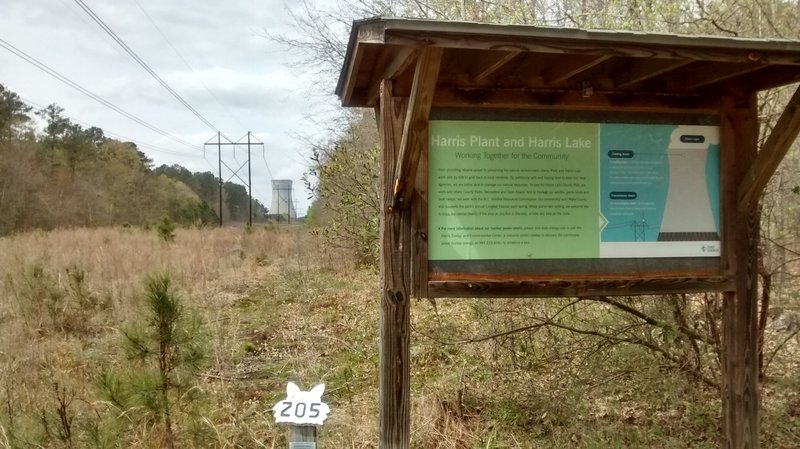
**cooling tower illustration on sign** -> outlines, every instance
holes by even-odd
[[[281,216],[285,220],[291,222],[297,219],[295,207],[292,198],[292,180],[272,180],[272,200],[270,210],[270,214],[276,216]]]
[[[672,132],[668,149],[669,181],[664,213],[657,241],[719,241],[719,236],[714,212],[718,207],[718,198],[711,197],[708,179],[708,167],[711,147],[717,148],[719,141],[719,132],[717,127],[709,126],[679,126]]]

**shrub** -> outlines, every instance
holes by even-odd
[[[158,234],[161,239],[166,242],[173,242],[175,238],[175,234],[174,232],[177,226],[167,215],[163,215],[160,221],[157,223],[156,228]]]

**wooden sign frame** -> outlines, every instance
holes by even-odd
[[[344,106],[376,108],[382,143],[381,183],[382,189],[379,401],[381,449],[407,449],[410,435],[410,298],[414,295],[425,297],[454,296],[488,297],[625,295],[714,291],[723,293],[722,447],[734,449],[759,448],[759,401],[757,347],[757,250],[759,231],[758,198],[800,131],[800,88],[796,90],[766,141],[759,147],[758,92],[800,82],[800,41],[787,41],[599,31],[382,18],[355,21],[336,91]],[[428,265],[427,170],[428,121],[433,108],[468,108],[556,113],[563,111],[642,114],[709,114],[718,117],[720,132],[720,215],[721,254],[719,271],[680,270],[665,273],[631,270],[599,276],[529,276],[494,278],[483,274],[432,279]]]
[[[448,261],[430,263],[427,249],[428,239],[423,239],[414,246],[418,249],[412,257],[414,297],[538,297],[654,294],[717,291],[732,290],[733,282],[723,269],[720,257],[700,258],[677,257],[609,259],[499,260],[483,261],[479,264],[466,262]],[[603,113],[580,111],[515,110],[433,109],[431,119],[486,120],[524,122],[543,120],[550,122],[658,124],[702,124],[719,126],[719,114],[689,114],[682,112],[634,115],[616,112]],[[428,204],[428,145],[423,148],[418,170],[419,184],[427,187],[418,191],[417,204],[422,205]],[[427,229],[429,209],[422,207],[414,209],[413,228]]]

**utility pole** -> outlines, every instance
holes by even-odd
[[[251,159],[251,147],[255,145],[260,145],[263,149],[264,143],[254,137],[249,130],[246,135],[247,155],[247,159],[246,163],[248,168],[248,181],[246,182],[239,176],[239,172],[244,168],[244,163],[235,170],[222,160],[222,146],[233,146],[235,152],[235,146],[240,145],[244,145],[244,136],[236,142],[232,142],[226,138],[226,142],[222,142],[221,132],[218,131],[216,142],[210,141],[204,143],[204,147],[209,146],[217,146],[218,156],[219,197],[219,226],[223,227],[223,215],[222,211],[223,205],[223,183],[229,181],[235,177],[248,188],[249,212],[248,224],[252,226],[252,220],[253,216],[252,209],[252,182]],[[222,170],[223,165],[231,172],[231,176],[227,180],[223,181]],[[257,141],[253,144],[251,137]]]
[[[223,184],[221,172],[222,163],[221,152],[221,132],[218,131],[217,141],[218,153],[218,168],[219,190],[219,227],[221,228],[223,225]]]
[[[276,214],[278,218],[278,222],[279,222],[280,216],[280,202],[281,204],[280,195],[280,189],[276,189],[278,190],[278,194],[277,209]]]
[[[291,224],[291,220],[292,204],[289,198],[293,198],[292,194],[293,188],[281,188],[279,187],[274,189],[278,191],[278,198],[277,202],[278,210],[277,215],[280,216],[280,205],[285,202],[286,206],[287,217],[286,215],[287,224]],[[284,191],[288,192],[288,195],[285,196],[280,193]],[[295,210],[296,213],[296,207]]]
[[[249,130],[247,133],[247,150],[248,160],[247,158],[248,166],[248,185],[249,207],[249,219],[248,223],[251,228],[252,226],[252,220],[253,216],[252,209],[252,187],[251,164],[251,155],[250,151],[251,147],[251,143],[250,139],[251,133]]]

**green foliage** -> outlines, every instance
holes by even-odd
[[[199,227],[213,225],[218,222],[218,217],[216,213],[206,202],[198,200],[189,200],[176,203],[172,212],[176,215],[176,220],[181,223],[190,224]]]
[[[175,232],[177,226],[168,216],[164,215],[161,219],[156,225],[156,230],[159,237],[162,240],[169,243],[174,241],[175,237]]]
[[[41,193],[47,184],[53,182],[40,169],[44,159],[37,151],[37,145],[29,140],[14,140],[4,141],[0,140],[0,236],[11,232],[40,227],[47,212],[41,207],[42,197]]]
[[[65,299],[67,295],[60,287],[55,277],[45,271],[43,264],[35,263],[15,277],[9,275],[8,283],[12,288],[16,297],[19,310],[32,329],[63,329],[62,317],[65,311]]]
[[[129,366],[101,371],[97,383],[98,388],[107,401],[127,416],[153,423],[158,423],[162,426],[164,447],[174,447],[178,438],[172,416],[180,411],[186,411],[197,398],[193,382],[194,376],[202,367],[208,356],[208,335],[202,322],[196,315],[186,310],[181,295],[174,286],[169,273],[159,273],[146,277],[144,298],[146,312],[141,320],[128,326],[123,332],[123,347]]]
[[[192,213],[195,219],[200,218],[205,225],[218,221],[218,217],[210,205],[217,207],[219,199],[219,179],[210,172],[192,172],[179,165],[161,165],[154,170],[156,174],[161,174],[187,185],[201,200],[203,205],[198,204]],[[248,191],[241,185],[226,181],[223,185],[223,217],[228,220],[243,222],[248,220],[250,203]],[[258,199],[253,199],[252,205],[254,221],[265,221],[267,216],[267,209]]]
[[[39,261],[25,267],[15,274],[7,274],[5,282],[12,292],[19,314],[25,321],[29,330],[41,334],[56,332],[81,335],[91,330],[92,323],[91,316],[105,307],[85,286],[85,272],[78,266],[73,264],[67,267],[64,272],[52,273],[47,270],[43,262]],[[66,278],[66,283],[61,282],[61,278]]]
[[[241,221],[246,221],[249,213],[248,206],[249,202],[247,190],[243,186],[229,182],[223,184],[224,199],[228,209],[229,217],[234,220]]]
[[[315,148],[311,161],[312,165],[311,175],[318,181],[315,191],[317,198],[312,208],[313,224],[324,238],[328,246],[350,250],[355,256],[358,263],[364,265],[373,265],[377,263],[378,249],[378,229],[380,216],[378,174],[378,151],[379,145],[374,116],[370,113],[365,113],[349,122],[347,133],[329,145]]]
[[[104,303],[92,292],[88,288],[86,284],[86,278],[87,272],[76,264],[71,264],[65,268],[67,284],[67,290],[70,296],[80,310],[88,311],[100,308],[106,308],[110,305]]]
[[[97,150],[105,141],[105,137],[103,131],[95,127],[84,129],[80,125],[73,123],[67,118],[63,116],[63,108],[53,104],[35,113],[46,120],[45,136],[42,141],[46,148],[51,150],[51,156],[54,160],[64,162],[74,176],[78,164],[93,157]]]
[[[132,143],[107,138],[99,127],[84,128],[65,117],[63,108],[53,104],[35,113],[47,122],[43,134],[35,136],[29,114],[31,109],[22,102],[17,95],[0,84],[0,235],[40,228],[45,229],[75,226],[106,226],[126,223],[137,225],[156,221],[164,213],[179,224],[202,226],[217,222],[217,214],[211,204],[216,205],[218,181],[211,173],[194,174],[177,165],[158,171],[151,170],[152,161]],[[227,190],[236,191],[237,213],[245,215],[249,209],[241,206],[241,186],[230,185]],[[266,210],[256,200],[254,208],[256,218],[266,216]]]
[[[15,93],[10,91],[0,83],[0,142],[18,135],[20,131],[29,120],[28,112],[32,109],[20,100],[19,96]]]

